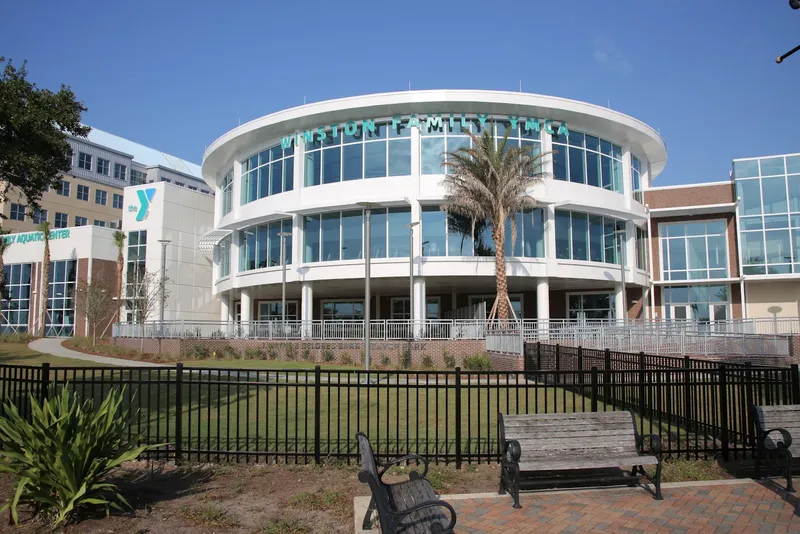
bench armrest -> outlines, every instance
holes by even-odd
[[[779,432],[782,437],[782,442],[779,442],[775,445],[779,448],[790,448],[792,443],[792,437],[789,431],[782,428],[774,428],[762,432],[759,440],[761,445],[763,445],[770,433]]]
[[[513,440],[506,440],[503,446],[502,459],[503,461],[511,463],[518,463],[520,459],[521,455],[521,446],[517,440],[511,439]]]
[[[433,501],[429,501],[423,502],[404,510],[400,511],[392,510],[391,514],[397,517],[401,517],[418,511],[427,508],[437,506],[445,508],[450,512],[450,519],[449,523],[444,530],[446,532],[452,532],[456,523],[456,513],[453,507],[448,502],[440,500],[435,500]]]
[[[414,460],[422,461],[424,465],[424,470],[420,477],[424,479],[427,474],[429,465],[427,459],[417,454],[410,454],[394,459],[378,464],[382,467],[378,473],[378,478],[381,479],[383,475],[387,472],[390,467],[407,461]]]
[[[653,434],[647,434],[639,437],[637,441],[637,448],[640,454],[650,453],[656,455],[654,456],[660,457],[662,453],[662,448],[661,439],[659,435]],[[649,450],[646,451],[644,447],[644,443],[647,438],[650,442]]]

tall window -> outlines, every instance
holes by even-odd
[[[435,206],[424,206],[422,212],[423,256],[493,256],[495,252],[492,236],[492,224],[488,221],[476,221],[474,225],[471,220],[454,214],[449,215]],[[540,208],[526,210],[515,215],[517,224],[517,235],[512,249],[511,230],[511,219],[507,217],[505,231],[506,235],[505,252],[507,256],[520,257],[544,257],[544,211]]]
[[[68,227],[68,214],[64,213],[56,212],[55,215],[54,224],[55,228],[64,228]]]
[[[282,306],[282,301],[260,301],[258,305],[258,321],[279,321],[283,319]],[[297,301],[286,301],[286,312],[285,319],[288,321],[296,321],[298,318],[298,308]]]
[[[391,299],[391,319],[396,320],[407,320],[411,319],[410,300],[408,297],[396,297]],[[439,297],[428,297],[426,300],[426,319],[440,319],[440,301]]]
[[[78,168],[86,170],[91,170],[92,166],[92,155],[83,152],[79,152],[78,163]]]
[[[350,122],[336,130],[335,134],[332,130],[323,130],[324,134],[316,133],[313,140],[305,143],[304,183],[306,187],[338,182],[392,176],[403,176],[411,174],[411,145],[409,129],[401,126],[392,128],[390,123],[373,123],[367,121],[359,127]]]
[[[10,219],[12,220],[25,221],[25,206],[21,204],[11,203],[10,208]]]
[[[233,169],[230,169],[222,181],[220,189],[222,193],[222,215],[225,216],[232,210],[232,196],[233,174]]]
[[[32,217],[34,224],[39,224],[48,220],[48,211],[45,209],[34,209],[33,213],[33,217]]]
[[[280,145],[276,145],[246,159],[242,163],[241,192],[241,204],[243,205],[258,199],[288,191],[293,190],[294,178],[294,148],[282,149]]]
[[[66,260],[64,261],[53,261],[50,265],[50,282],[48,290],[48,302],[46,318],[46,336],[74,336],[75,314],[75,301],[77,277],[77,260]]]
[[[118,209],[122,209],[123,205],[123,196],[122,194],[114,193],[112,199],[112,204],[114,208]]]
[[[131,173],[130,184],[133,185],[141,185],[146,183],[146,173],[144,172],[133,169],[131,169]]]
[[[146,230],[128,232],[128,238],[126,268],[126,296],[129,301],[132,309],[128,309],[128,321],[135,321],[135,309],[137,300],[133,294],[137,284],[141,281],[146,274],[147,232]]]
[[[800,154],[749,160],[734,161],[734,174],[738,195],[740,199],[739,212],[740,246],[742,251],[743,275],[800,273]]]
[[[727,285],[694,285],[690,286],[664,286],[664,295],[665,317],[669,319],[703,321],[719,321],[727,319],[729,301]]]
[[[724,278],[728,276],[727,263],[727,245],[725,221],[661,224],[660,228],[662,253],[662,267],[665,280],[690,280]]]
[[[31,274],[32,270],[31,263],[4,265],[5,283],[5,289],[6,293],[0,301],[3,312],[0,316],[0,332],[24,332],[28,330],[31,293]]]
[[[230,236],[223,238],[219,244],[219,276],[221,279],[230,275],[230,267],[231,245],[232,240]]]
[[[363,210],[353,210],[355,211],[335,212],[326,213],[319,215],[304,216],[304,262],[363,259]]]
[[[79,200],[88,201],[89,195],[89,186],[79,185],[77,187],[77,191],[76,198]]]
[[[356,300],[354,301],[322,301],[322,320],[364,320],[364,307],[363,300]]]
[[[70,196],[70,182],[63,179],[59,181],[59,185],[57,189],[56,188],[56,193],[61,196],[68,197]]]
[[[640,203],[644,203],[643,196],[643,192],[641,188],[641,164],[639,159],[631,154],[631,167],[632,189],[632,195],[635,200]]]
[[[292,233],[292,222],[290,218],[266,224],[255,226],[239,231],[239,249],[240,253],[239,264],[239,270],[243,271],[280,266],[280,260],[281,232]],[[291,264],[292,250],[292,237],[285,237],[286,265]]]
[[[97,162],[96,172],[105,176],[109,176],[110,172],[110,161],[106,159],[98,157]]]
[[[107,192],[103,190],[97,189],[96,191],[95,200],[96,204],[105,205],[106,205],[107,201]]]
[[[614,298],[613,294],[603,293],[590,293],[586,294],[568,294],[568,317],[571,319],[587,319],[591,320],[606,319],[612,319],[615,317]]]
[[[647,229],[636,227],[636,233],[637,237],[636,240],[637,262],[637,268],[643,270],[647,270],[647,247],[649,242]]]
[[[618,234],[624,233],[625,229],[624,221],[596,215],[560,210],[556,210],[555,214],[556,238],[556,255],[558,259],[576,260],[619,264],[621,259],[619,238]]]
[[[451,121],[450,116],[443,116],[441,123],[424,120],[420,127],[421,140],[420,145],[421,174],[425,175],[434,174],[444,174],[446,171],[443,165],[446,153],[452,153],[462,147],[469,147],[472,139],[465,133],[470,131],[480,136],[484,128],[495,127],[495,142],[498,147],[507,130],[510,134],[505,148],[516,146],[530,147],[534,153],[540,153],[540,127],[538,122],[527,121],[524,117],[519,119],[516,125],[507,120],[487,120],[482,124],[479,119],[466,119],[455,115]]]
[[[555,179],[594,186],[621,193],[623,193],[622,148],[608,141],[586,134],[574,131],[570,131],[568,135],[553,135],[553,173]]]
[[[125,180],[127,176],[127,166],[115,162],[114,167],[114,178],[121,180]]]

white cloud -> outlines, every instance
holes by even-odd
[[[629,74],[633,72],[633,65],[626,59],[623,56],[611,39],[604,37],[599,37],[595,39],[593,46],[593,55],[596,62],[611,72],[622,74]]]

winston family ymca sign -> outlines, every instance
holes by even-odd
[[[34,232],[11,234],[4,236],[4,238],[7,244],[26,244],[32,242],[37,242],[44,241],[44,233],[39,231],[40,232]],[[49,232],[49,239],[52,240],[68,239],[70,236],[70,229],[59,229],[57,230],[53,230]]]

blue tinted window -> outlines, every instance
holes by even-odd
[[[450,214],[448,217],[448,256],[473,256],[472,224],[471,220],[460,215]]]
[[[304,262],[315,262],[319,261],[320,242],[320,215],[304,216]]]
[[[599,187],[601,186],[601,176],[600,163],[599,161],[600,157],[598,154],[591,152],[586,152],[586,158],[587,164],[586,168],[587,180],[588,185]]]
[[[760,159],[760,164],[761,176],[768,176],[785,174],[784,160],[783,157],[778,157],[774,158]]]
[[[387,258],[387,241],[388,221],[386,209],[380,210],[372,210],[370,216],[370,258]]]
[[[321,151],[316,151],[305,154],[305,163],[304,167],[305,177],[305,186],[315,186],[321,184]]]
[[[341,257],[343,260],[352,259],[359,259],[363,258],[362,245],[363,241],[362,232],[362,211],[349,211],[342,213],[342,219],[341,223],[342,229],[342,253]]]
[[[762,232],[743,232],[741,235],[742,239],[741,244],[743,263],[747,265],[754,264],[761,264],[765,263],[764,246],[764,236]]]
[[[337,147],[335,148],[324,149],[322,152],[322,183],[325,184],[340,182],[341,178],[341,149]]]
[[[504,248],[506,256],[521,257],[522,255],[522,235],[521,237],[523,222],[523,217],[521,212],[518,212],[514,218],[516,219],[517,233],[513,242],[513,250],[512,247],[512,219],[509,215],[506,220],[505,231],[505,248]]]
[[[583,184],[586,183],[586,178],[584,170],[584,150],[579,148],[571,147],[569,149],[569,174],[570,182]]]
[[[543,211],[540,207],[533,210],[526,210],[523,219],[523,255],[526,257],[544,257],[544,226]]]
[[[405,140],[393,140],[388,142],[389,150],[389,176],[402,176],[411,174],[411,143],[409,138]]]
[[[424,206],[422,210],[422,222],[423,256],[442,256],[446,255],[446,213],[435,206]]]
[[[340,213],[336,213],[322,214],[321,226],[322,242],[321,261],[335,261],[340,259]]]
[[[359,179],[363,178],[362,167],[363,144],[354,144],[343,146],[343,167],[342,178],[346,181]]]
[[[270,179],[271,183],[270,188],[270,193],[272,195],[281,193],[283,190],[283,161],[279,160],[271,164],[270,169]]]
[[[556,231],[556,257],[559,259],[571,259],[571,233],[570,213],[566,211],[561,211],[557,210],[555,213]]]
[[[759,180],[742,180],[736,182],[737,188],[737,194],[740,199],[740,211],[741,215],[757,215],[762,213],[760,182]]]
[[[601,262],[603,261],[604,240],[604,234],[603,217],[592,215],[589,218],[589,257],[590,261]]]
[[[791,250],[789,230],[774,230],[765,232],[766,244],[766,249],[767,263],[772,264],[787,263],[791,263]]]
[[[410,208],[389,208],[388,213],[388,233],[389,231],[388,243],[389,257],[409,257],[409,242],[407,225],[411,224],[411,217]]]
[[[588,249],[587,245],[588,237],[588,220],[586,214],[572,212],[572,258],[575,260],[588,260]]]
[[[386,168],[387,150],[387,144],[384,142],[366,143],[364,146],[364,172],[365,178],[374,178],[387,176]]]
[[[758,160],[748,160],[746,161],[735,161],[733,165],[734,169],[734,178],[742,178],[759,177],[759,167]]]
[[[567,166],[566,147],[562,146],[554,146],[552,158],[553,158],[553,170],[554,178],[558,180],[567,180]]]
[[[793,156],[787,156],[786,159],[787,174],[800,173],[800,156],[797,155]]]
[[[445,150],[445,142],[444,138],[424,138],[420,140],[421,146],[421,174],[425,175],[430,174],[441,174],[445,171],[442,166],[443,158],[442,154]]]
[[[777,177],[773,178],[765,178],[761,179],[763,204],[764,213],[786,213],[788,210],[786,186],[786,181],[785,177]]]

